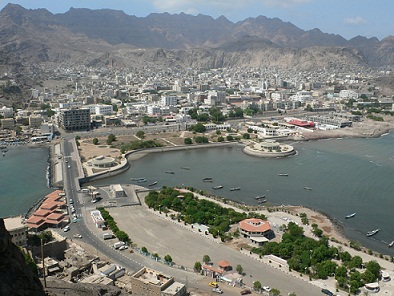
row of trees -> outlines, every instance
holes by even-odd
[[[104,219],[106,224],[112,231],[117,238],[121,241],[131,244],[131,241],[127,233],[126,233],[118,228],[117,224],[113,218],[109,213],[107,210],[102,207],[98,208],[98,209],[101,213],[101,214]]]
[[[295,270],[301,273],[309,274],[311,278],[327,279],[328,277],[335,276],[338,286],[345,289],[350,289],[351,293],[356,293],[360,287],[367,283],[373,282],[380,277],[380,267],[378,263],[374,261],[363,264],[362,258],[359,256],[352,257],[347,251],[342,252],[338,248],[329,246],[327,237],[322,236],[317,240],[304,236],[303,228],[290,221],[287,226],[280,242],[268,242],[259,248],[255,248],[251,251],[261,255],[273,254],[287,260],[290,270]],[[357,270],[365,266],[366,268],[362,274]],[[313,229],[319,233],[317,226],[313,225]],[[340,265],[335,261],[341,261]]]
[[[229,228],[229,224],[236,223],[244,219],[252,217],[266,219],[264,215],[252,212],[248,213],[242,213],[230,208],[225,208],[211,201],[195,197],[193,193],[189,192],[183,193],[173,188],[168,187],[164,187],[159,191],[151,191],[145,199],[146,204],[151,208],[162,211],[167,212],[170,210],[174,211],[178,213],[177,218],[189,224],[197,223],[209,226],[209,232],[215,236],[219,235],[224,239]]]

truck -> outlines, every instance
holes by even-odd
[[[114,245],[114,248],[117,249],[118,249],[122,246],[126,244],[125,243],[120,241],[118,243],[117,241]]]
[[[104,240],[111,239],[114,237],[112,233],[110,233],[106,232],[108,233],[103,233],[103,238]]]

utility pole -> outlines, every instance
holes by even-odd
[[[44,285],[45,289],[47,286],[46,284],[45,269],[44,255],[43,248],[43,241],[41,237],[41,251],[42,265],[43,275]]]

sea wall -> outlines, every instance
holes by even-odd
[[[296,150],[294,149],[284,152],[267,152],[255,150],[250,148],[251,147],[246,146],[243,150],[244,153],[252,156],[268,158],[286,157],[289,156],[294,155],[296,154]]]

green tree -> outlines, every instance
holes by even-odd
[[[114,134],[110,134],[107,139],[107,141],[106,141],[108,145],[112,144],[112,142],[116,141],[116,136]]]
[[[210,256],[208,255],[204,255],[202,260],[205,264],[209,264],[211,261]]]
[[[245,133],[242,135],[243,139],[250,139],[250,134],[249,133]]]
[[[97,145],[99,141],[97,138],[93,138],[93,140],[92,141],[94,145]]]
[[[194,265],[194,270],[197,272],[201,272],[202,268],[202,266],[200,262],[198,261],[196,261]]]
[[[140,131],[137,132],[136,135],[138,138],[143,139],[145,138],[145,132],[140,130]]]
[[[144,253],[148,253],[148,250],[144,245],[141,249],[142,252]]]
[[[217,142],[223,142],[224,141],[224,137],[220,136],[220,138],[219,136],[217,140],[219,141]]]
[[[226,135],[226,140],[229,141],[233,141],[234,140],[233,136],[229,135],[227,137]]]
[[[191,138],[185,138],[184,140],[184,144],[187,145],[189,145],[193,143]]]
[[[196,136],[194,139],[196,143],[208,143],[208,138],[201,136]]]
[[[242,275],[243,271],[243,267],[239,264],[236,266],[236,272],[237,270],[238,274]]]
[[[275,296],[280,296],[280,290],[279,290],[275,288],[273,288],[272,290],[271,288],[270,295]]]
[[[119,230],[115,232],[115,236],[121,241],[125,242],[129,242],[130,240],[128,234],[121,230]]]
[[[205,126],[201,123],[197,123],[193,128],[193,132],[194,131],[198,133],[202,133],[206,132],[206,130]]]
[[[164,258],[165,262],[170,263],[172,263],[173,260],[171,256],[167,254],[167,255],[164,256]]]
[[[260,281],[254,281],[253,284],[253,289],[256,291],[260,291],[262,287],[262,285]]]

